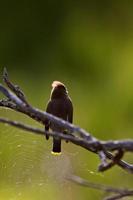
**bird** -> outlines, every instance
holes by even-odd
[[[68,94],[67,88],[66,87],[62,82],[58,81],[53,81],[52,86],[52,88],[49,101],[48,102],[46,108],[46,112],[51,114],[62,119],[71,123],[73,123],[73,106],[72,101]],[[58,132],[67,133],[67,129],[66,131],[65,128],[58,125],[53,122],[49,121],[51,120],[46,119],[44,123],[45,125],[45,131],[49,131],[50,128],[53,132]],[[58,136],[54,136],[53,139],[53,147],[51,153],[54,155],[60,155],[61,153],[61,140]],[[48,140],[49,138],[48,134],[46,134],[46,139]]]

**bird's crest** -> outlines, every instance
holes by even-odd
[[[54,88],[60,86],[61,86],[65,87],[66,86],[62,83],[58,81],[53,81],[52,86]]]

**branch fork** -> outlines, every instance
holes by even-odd
[[[133,152],[133,139],[129,139],[113,141],[102,141],[96,138],[92,135],[83,129],[75,125],[70,123],[50,114],[40,110],[34,107],[28,102],[24,93],[19,86],[15,85],[10,81],[6,68],[4,68],[3,75],[3,80],[7,87],[7,88],[0,83],[0,92],[2,92],[6,98],[0,100],[0,106],[4,108],[9,108],[13,110],[24,114],[41,124],[44,125],[46,118],[58,125],[65,128],[65,129],[69,130],[67,134],[58,132],[49,132],[44,130],[44,128],[39,128],[31,126],[21,123],[17,121],[12,121],[12,120],[0,117],[0,123],[4,123],[35,134],[42,135],[48,135],[52,137],[57,136],[64,140],[68,141],[98,155],[100,159],[100,163],[98,167],[98,171],[102,172],[108,170],[116,165],[117,165],[129,173],[133,175],[133,165],[126,162],[122,159],[126,152]],[[113,195],[106,197],[105,200],[115,200],[120,199],[127,196],[133,196],[133,189],[127,189],[115,188],[90,182],[79,177],[74,175],[72,175],[66,179],[68,179],[74,182],[83,186],[100,190],[108,193],[112,193]]]
[[[132,139],[128,140],[108,141],[102,141],[96,138],[92,135],[83,129],[75,125],[70,123],[50,114],[40,110],[34,107],[28,102],[24,93],[20,88],[20,87],[12,83],[9,78],[6,68],[4,68],[3,75],[3,80],[7,87],[7,88],[1,84],[0,85],[0,92],[2,92],[6,98],[1,100],[0,101],[0,106],[3,107],[7,107],[15,111],[20,112],[28,116],[36,121],[42,124],[43,126],[46,119],[46,118],[58,125],[65,128],[71,132],[67,134],[54,132],[48,132],[43,129],[41,129],[29,126],[22,123],[3,118],[0,118],[0,122],[3,123],[9,124],[18,128],[26,130],[37,134],[46,135],[46,134],[52,137],[56,135],[62,139],[69,141],[85,149],[94,153],[98,154],[100,159],[100,164],[98,168],[98,171],[102,171],[102,172],[109,169],[114,166],[117,165],[128,172],[133,174],[133,165],[130,164],[122,160],[123,157],[126,152],[133,152],[133,141]],[[115,154],[112,152],[116,151],[116,153]]]

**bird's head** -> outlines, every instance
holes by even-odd
[[[53,81],[52,85],[51,98],[60,98],[66,96],[68,93],[66,86],[62,83],[58,81]]]

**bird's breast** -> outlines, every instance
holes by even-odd
[[[52,114],[62,119],[67,120],[67,105],[65,100],[63,99],[54,99],[56,100],[52,100],[51,110],[51,114]],[[51,121],[50,128],[55,131],[59,131],[61,132],[65,129],[56,124],[52,122]]]

